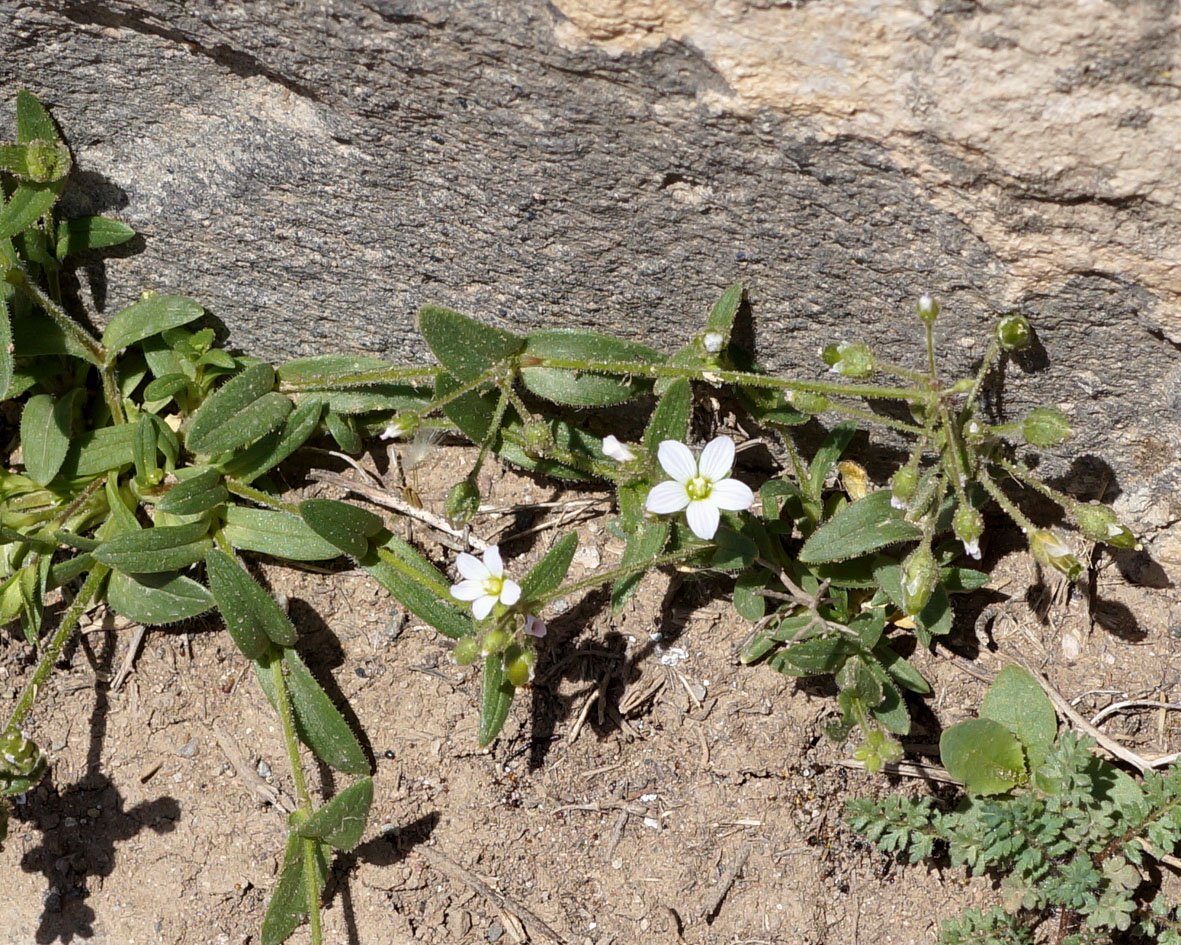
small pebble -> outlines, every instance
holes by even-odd
[[[176,750],[176,754],[181,757],[188,758],[193,758],[197,753],[199,743],[196,738],[190,738],[186,743]]]
[[[259,760],[257,767],[257,772],[259,776],[265,779],[270,778],[272,773],[271,769],[265,760]]]
[[[487,942],[494,943],[500,940],[504,933],[504,925],[498,920],[494,920],[488,929],[486,935]]]

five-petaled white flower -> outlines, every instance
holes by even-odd
[[[607,435],[602,442],[602,452],[608,457],[618,462],[623,463],[630,462],[636,458],[635,453],[625,444],[620,441],[613,435]]]
[[[719,525],[721,510],[742,511],[749,508],[754,499],[751,489],[739,480],[728,478],[734,462],[735,445],[729,436],[719,436],[706,445],[698,460],[686,445],[672,440],[663,441],[658,448],[658,461],[672,481],[660,483],[649,492],[645,503],[648,511],[658,514],[668,514],[684,510],[689,527],[698,538],[709,540],[713,538]]]
[[[464,579],[450,588],[451,595],[458,600],[471,602],[473,614],[478,620],[484,620],[490,613],[497,602],[510,607],[520,599],[521,589],[517,583],[504,575],[504,569],[498,546],[490,544],[483,553],[483,561],[470,554],[462,553],[457,556],[456,566]]]

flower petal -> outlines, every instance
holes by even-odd
[[[658,448],[658,459],[665,472],[676,482],[684,483],[695,477],[698,473],[697,463],[691,450],[685,445],[679,442],[671,440],[666,440],[661,442]]]
[[[477,620],[483,620],[490,614],[496,602],[496,598],[490,595],[485,595],[474,601],[472,606],[473,614]]]
[[[710,500],[697,500],[689,503],[686,513],[686,518],[691,531],[699,538],[705,540],[712,540],[719,526],[720,518],[718,507]]]
[[[500,555],[498,545],[488,545],[483,553],[483,558],[484,564],[491,575],[495,577],[503,577],[504,573],[503,563]]]
[[[634,452],[627,446],[620,441],[613,435],[607,435],[602,442],[602,451],[604,455],[620,463],[630,462],[636,458]]]
[[[499,596],[499,601],[507,606],[511,606],[519,600],[521,595],[521,589],[518,583],[510,579],[505,579],[502,584]]]
[[[456,566],[461,575],[465,578],[472,581],[483,581],[489,577],[489,571],[485,564],[473,555],[466,553],[460,553],[456,560]]]
[[[666,481],[657,485],[649,492],[644,505],[648,511],[658,514],[668,514],[678,512],[686,508],[690,500],[683,484],[675,481]]]
[[[747,485],[739,480],[732,478],[713,483],[708,500],[716,505],[719,509],[729,511],[744,511],[750,508],[754,500],[753,492]]]
[[[472,601],[477,599],[485,594],[482,580],[474,580],[468,579],[451,586],[450,591],[452,597],[462,601]]]
[[[716,438],[706,445],[701,454],[698,464],[698,468],[700,475],[713,482],[725,479],[729,474],[734,464],[735,446],[731,438],[723,435]]]
[[[544,638],[547,633],[547,626],[544,621],[532,614],[527,614],[525,620],[524,633],[539,639]]]

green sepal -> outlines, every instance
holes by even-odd
[[[349,724],[308,669],[294,649],[271,647],[254,662],[258,680],[273,707],[277,704],[272,674],[274,661],[281,658],[290,695],[298,738],[323,762],[338,770],[355,775],[369,775],[370,764],[361,745]]]
[[[373,798],[373,783],[371,778],[365,777],[346,788],[313,813],[296,828],[295,832],[303,838],[318,840],[337,850],[348,851],[356,846],[364,832]]]
[[[383,523],[380,517],[360,507],[336,500],[318,499],[308,499],[299,504],[300,513],[304,520],[315,533],[344,553],[356,559],[364,558],[369,549],[369,540],[383,531]]]

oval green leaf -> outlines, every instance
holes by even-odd
[[[161,526],[120,534],[99,546],[94,552],[95,559],[117,571],[137,575],[179,570],[204,558],[209,542],[206,536],[209,526],[206,519],[183,525]]]
[[[367,776],[346,788],[313,813],[295,830],[301,837],[319,840],[338,850],[347,851],[355,847],[363,834],[373,799],[373,781]]]
[[[799,561],[809,564],[822,564],[843,561],[890,545],[921,538],[921,532],[917,527],[905,521],[901,511],[890,506],[891,494],[889,490],[879,490],[840,509],[833,517],[810,536],[800,551]]]
[[[363,558],[369,550],[369,539],[377,535],[384,526],[380,517],[366,510],[344,502],[322,499],[309,499],[300,503],[299,508],[303,519],[316,534],[355,559]]]
[[[473,381],[493,366],[519,353],[526,342],[520,336],[483,324],[459,313],[442,307],[428,305],[419,310],[419,328],[431,351],[447,370],[462,382]]]
[[[223,533],[233,547],[295,561],[320,561],[339,557],[340,551],[315,533],[301,518],[289,513],[232,505],[226,506],[226,522]]]
[[[206,588],[186,576],[175,574],[156,574],[130,575],[115,571],[110,577],[107,593],[107,601],[117,614],[147,626],[167,625],[202,614],[214,606],[214,599]]]
[[[120,350],[145,339],[196,320],[204,314],[203,308],[194,300],[180,296],[150,296],[131,305],[115,314],[103,332],[102,342],[106,350],[106,361],[108,365],[113,363]]]
[[[209,549],[205,559],[209,588],[223,617],[227,630],[237,646],[248,658],[256,659],[265,651],[271,641],[283,646],[292,646],[297,638],[293,624],[274,599],[249,575],[233,557],[217,549]]]
[[[965,785],[970,792],[986,795],[1004,793],[1024,781],[1026,776],[1025,762],[1020,743],[1014,734],[1002,724],[991,719],[981,718],[958,723],[945,731],[940,740],[940,753],[942,762],[950,774]]]

